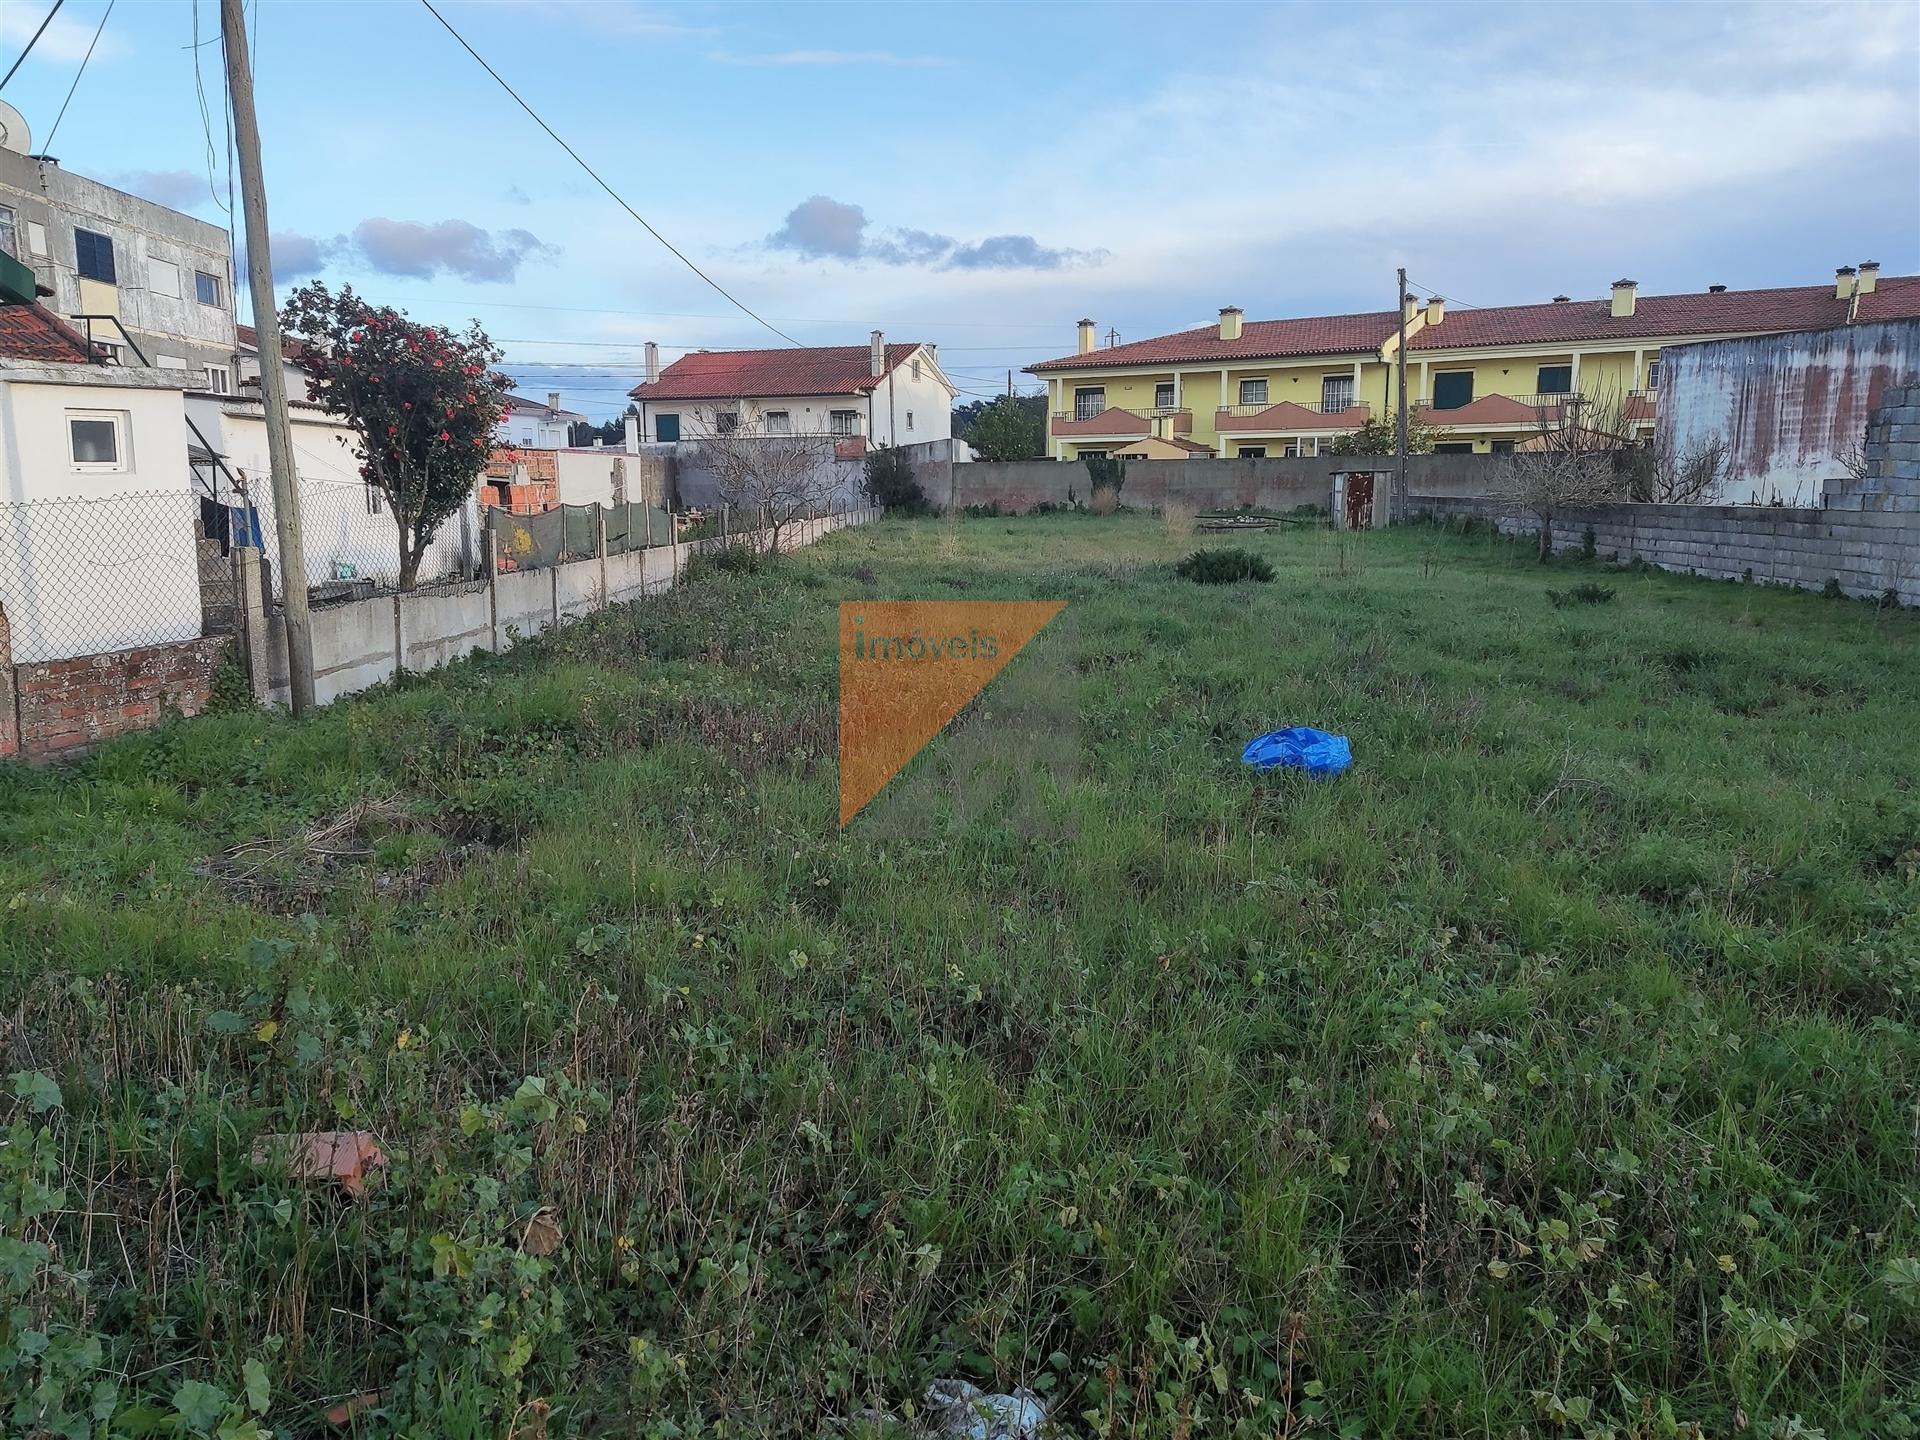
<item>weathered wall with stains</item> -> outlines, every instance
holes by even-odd
[[[1890,388],[1920,382],[1920,320],[1901,320],[1801,332],[1662,347],[1657,442],[1675,454],[1720,437],[1729,442],[1731,484],[1722,499],[1731,503],[1818,504],[1824,483],[1848,473],[1840,458],[1861,445],[1868,417]]]

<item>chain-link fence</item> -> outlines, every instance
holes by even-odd
[[[178,490],[0,504],[0,599],[9,623],[13,663],[21,664],[72,658],[231,632],[237,623],[236,592],[230,555],[233,511]]]
[[[302,479],[299,491],[303,549],[309,585],[317,588],[362,581],[379,590],[392,589],[398,582],[400,566],[400,535],[386,498],[377,488],[358,483]],[[422,583],[475,576],[479,562],[478,523],[472,500],[437,527],[422,557],[416,581]],[[247,520],[270,561],[276,556],[275,513],[271,493],[255,494]],[[271,565],[275,598],[283,594],[276,566]]]

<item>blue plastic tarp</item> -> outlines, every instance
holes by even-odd
[[[1344,772],[1353,762],[1348,738],[1309,727],[1293,727],[1265,733],[1247,744],[1242,756],[1244,762],[1260,770],[1282,767],[1299,769],[1316,776],[1331,776]]]

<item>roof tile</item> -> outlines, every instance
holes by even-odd
[[[55,314],[36,302],[0,304],[0,358],[60,363],[89,363],[91,359],[85,340]]]
[[[871,372],[869,347],[862,345],[764,350],[704,351],[687,354],[666,367],[657,381],[636,386],[628,393],[637,400],[724,400],[765,397],[857,395],[871,392],[878,382]],[[885,345],[885,368],[891,371],[923,347],[917,342]]]

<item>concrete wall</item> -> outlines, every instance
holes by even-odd
[[[1199,510],[1251,508],[1289,510],[1301,505],[1330,506],[1335,472],[1392,467],[1389,457],[1321,457],[1127,462],[1121,503],[1138,508],[1158,508],[1173,502]],[[959,506],[994,504],[1016,513],[1041,504],[1087,503],[1092,487],[1085,463],[1040,461],[963,463],[951,466],[952,501]],[[1409,492],[1486,494],[1496,457],[1468,455],[1418,455],[1409,459]],[[948,499],[938,464],[915,467],[930,500],[943,506]]]
[[[1811,331],[1663,347],[1657,442],[1673,455],[1706,441],[1725,440],[1730,448],[1728,502],[1817,504],[1824,484],[1847,473],[1839,458],[1860,445],[1868,418],[1890,388],[1920,380],[1920,320],[1900,320]]]
[[[722,542],[712,539],[560,564],[546,568],[505,572],[485,581],[322,606],[311,611],[317,702],[324,704],[394,677],[397,656],[404,656],[404,669],[419,671],[433,669],[480,649],[503,651],[558,624],[616,604],[664,593],[677,581],[694,555],[719,548]],[[265,699],[280,706],[288,702],[288,668],[283,624],[276,613],[264,624],[269,660]],[[845,526],[871,522],[881,512],[862,510],[803,523],[783,534],[783,549],[799,548]],[[746,532],[735,540],[766,545],[765,532]]]
[[[1570,509],[1555,517],[1552,529],[1555,549],[1578,548],[1590,527],[1599,556],[1624,562],[1638,558],[1661,568],[1709,576],[1820,589],[1835,580],[1847,595],[1876,598],[1891,592],[1904,604],[1920,606],[1920,387],[1890,389],[1866,429],[1867,478],[1828,484],[1822,508],[1665,505],[1622,503]],[[1490,500],[1423,494],[1414,486],[1410,506],[1414,514],[1440,519],[1468,516],[1490,519],[1505,533],[1537,535],[1538,521],[1509,513]]]

